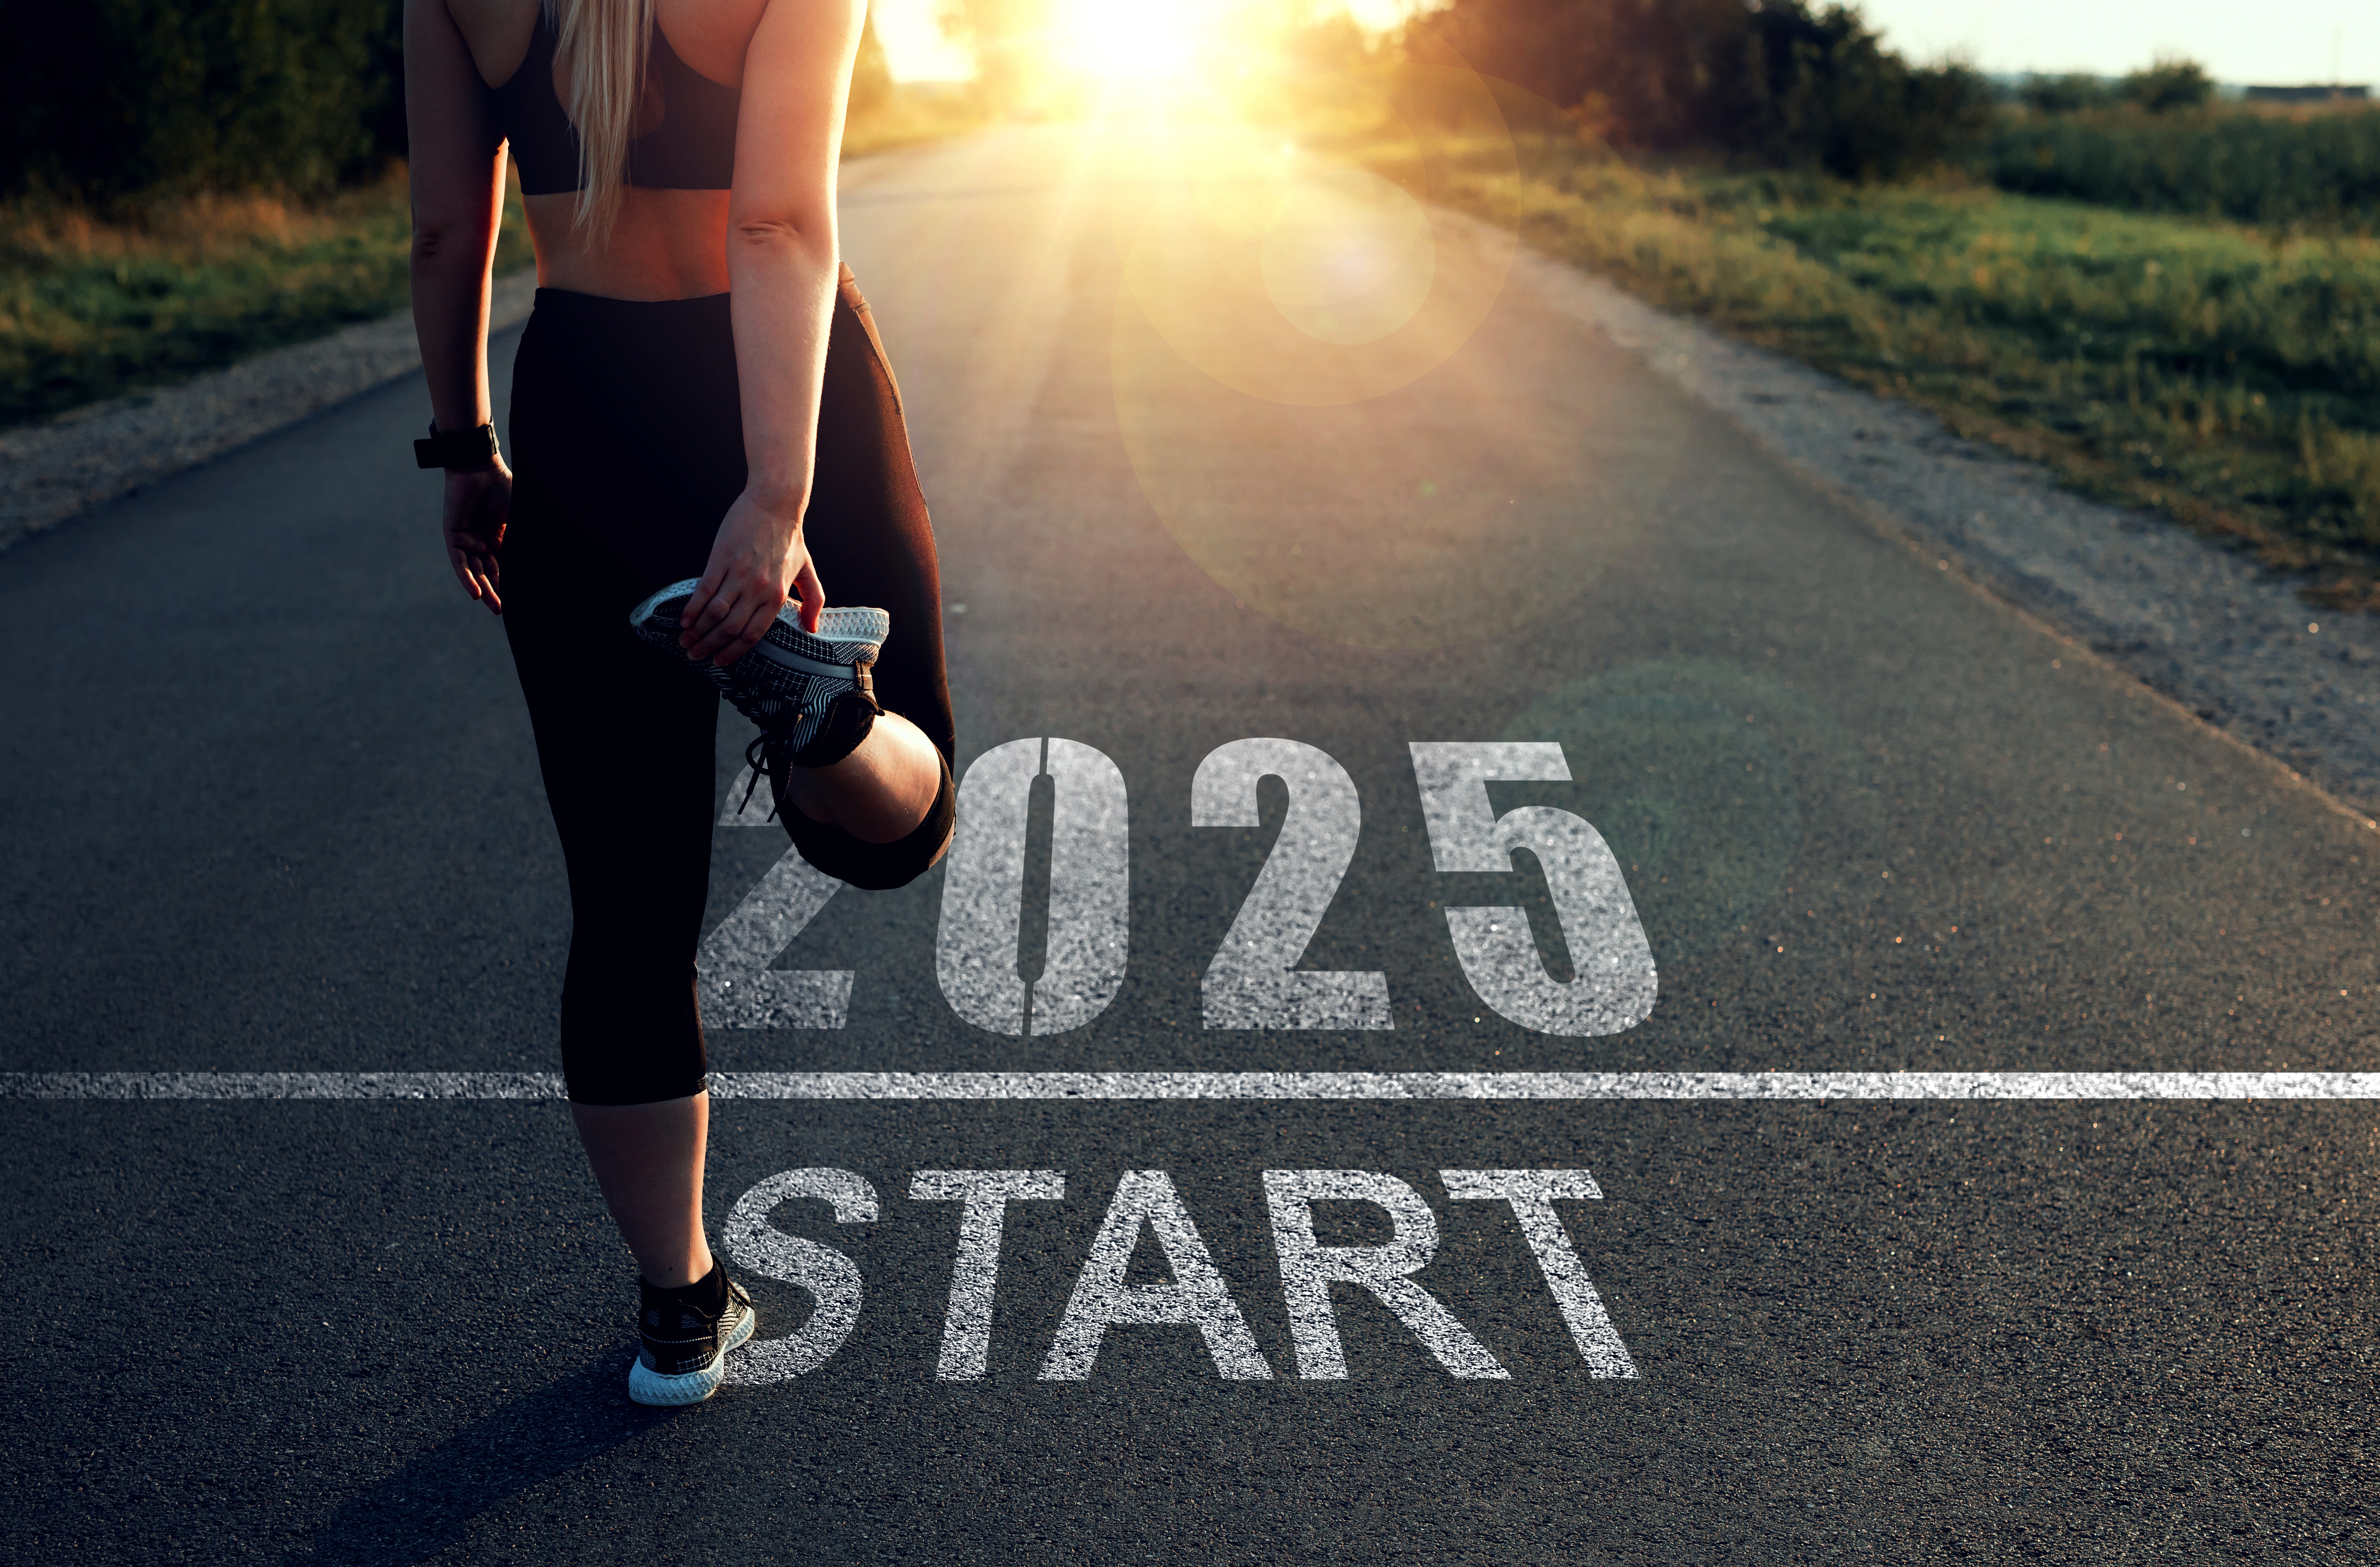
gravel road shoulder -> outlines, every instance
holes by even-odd
[[[175,386],[128,395],[73,411],[55,419],[0,433],[0,549],[176,471],[190,468],[418,369],[420,361],[409,311],[351,325],[319,340],[287,346]],[[534,273],[524,271],[497,279],[492,302],[492,332],[516,325],[528,316],[535,288]]]

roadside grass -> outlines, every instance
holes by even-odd
[[[310,205],[264,195],[194,197],[128,206],[104,215],[25,198],[0,206],[0,426],[21,424],[136,389],[170,383],[275,346],[316,337],[348,322],[384,317],[407,304],[409,223],[402,170],[381,182]],[[528,236],[516,200],[508,200],[497,262],[501,271],[528,260]]]
[[[402,167],[381,182],[310,204],[269,195],[204,196],[126,203],[103,214],[32,197],[0,202],[0,429],[21,425],[132,391],[170,384],[275,347],[321,336],[346,323],[385,317],[407,307],[409,213]],[[958,94],[903,93],[849,128],[844,154],[856,156],[960,134],[982,122],[970,99]],[[505,208],[496,265],[499,273],[529,264],[532,253],[515,184]]]
[[[2126,213],[1958,186],[1856,187],[1814,176],[1636,165],[1574,136],[1524,137],[1517,176],[1507,142],[1444,140],[1424,153],[1384,134],[1350,142],[1347,149],[1389,176],[1427,175],[1435,194],[1669,309],[1687,312],[1869,388],[1931,407],[1959,432],[2046,462],[2070,486],[2099,499],[2156,510],[2202,533],[2240,541],[2271,566],[2305,576],[2309,598],[2332,607],[2380,609],[2380,238],[2290,237],[2210,222]]]

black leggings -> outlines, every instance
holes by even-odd
[[[719,799],[715,766],[718,696],[696,667],[640,645],[626,626],[629,609],[658,587],[704,573],[718,525],[747,479],[728,296],[648,304],[541,288],[516,354],[510,427],[518,476],[501,561],[504,618],[568,871],[575,923],[561,1004],[561,1048],[570,1099],[594,1105],[650,1103],[704,1091],[706,1065],[694,974]],[[878,702],[918,725],[943,756],[942,790],[919,830],[899,843],[871,845],[789,809],[782,818],[808,862],[857,887],[903,885],[937,859],[952,831],[953,724],[943,661],[938,571],[930,524],[911,461],[898,393],[865,302],[846,267],[832,322],[806,541],[832,603],[883,607],[892,628],[873,673]]]

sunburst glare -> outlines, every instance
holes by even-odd
[[[1053,16],[1052,53],[1064,65],[1107,80],[1148,84],[1174,80],[1184,75],[1209,43],[1219,6],[1192,0],[1060,0]]]

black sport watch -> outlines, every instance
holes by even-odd
[[[485,423],[468,431],[441,433],[433,420],[429,428],[429,438],[414,441],[418,468],[480,471],[493,466],[499,449],[492,423]]]

